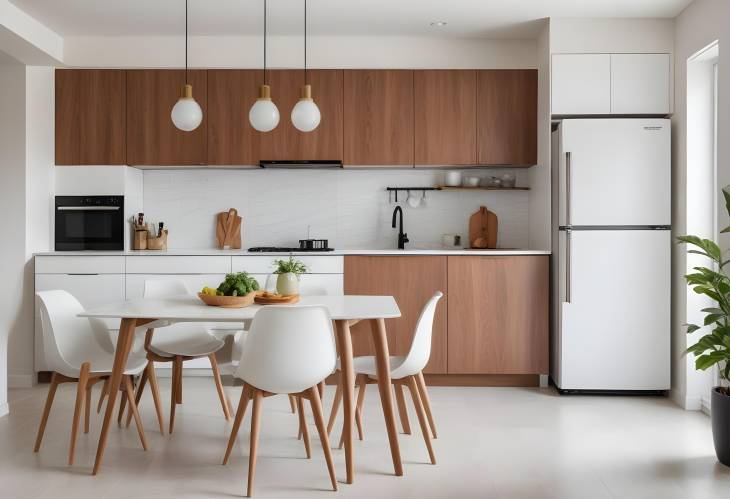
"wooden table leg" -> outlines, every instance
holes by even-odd
[[[117,395],[119,390],[129,354],[133,342],[136,319],[122,319],[121,322],[115,350],[115,354],[112,371],[109,381],[108,399],[101,432],[99,440],[93,472],[95,476],[98,472],[102,462],[109,428],[114,410]]]
[[[390,445],[392,458],[396,476],[402,476],[403,472],[394,413],[390,373],[389,352],[385,324],[383,319],[373,319],[371,322],[371,331],[373,340],[375,347],[375,353],[377,368],[377,378],[382,406]]]
[[[354,480],[354,463],[352,435],[355,415],[354,387],[355,377],[353,367],[353,355],[349,324],[347,320],[337,320],[336,325],[341,369],[340,383],[342,388],[344,412],[343,426],[343,430],[345,450],[346,472],[346,483],[352,484]]]

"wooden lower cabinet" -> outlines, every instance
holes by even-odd
[[[431,357],[424,373],[443,374],[447,372],[447,305],[448,299],[446,295],[447,281],[447,256],[407,256],[345,256],[344,285],[345,294],[376,295],[391,295],[395,297],[402,314],[402,318],[386,320],[386,325],[391,355],[406,355],[409,349],[417,320],[423,307],[436,291],[442,291],[445,295],[438,304],[434,322]],[[352,327],[353,347],[355,355],[372,355],[374,351],[370,331],[370,324],[365,321]]]
[[[549,257],[545,255],[533,256],[448,256],[448,374],[547,374],[549,358],[548,342],[549,272]]]

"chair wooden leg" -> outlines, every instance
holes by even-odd
[[[154,362],[149,360],[145,369],[150,386],[154,403],[161,434],[165,435],[164,426],[164,419],[158,385],[154,366]]]
[[[84,362],[81,367],[78,382],[76,399],[71,432],[71,438],[69,448],[68,464],[72,465],[74,461],[76,438],[81,411],[86,394],[86,389],[90,372],[90,362]]]
[[[215,353],[211,353],[208,357],[210,361],[214,379],[222,407],[225,418],[228,421],[230,421],[231,417],[229,410],[228,401],[223,387],[219,369],[215,355]]]
[[[234,420],[225,455],[222,463],[223,465],[227,464],[229,458],[233,448],[239,429],[244,417],[250,395],[251,395],[247,385],[244,384],[239,402],[238,408]]]
[[[122,383],[122,393],[120,403],[119,412],[118,410],[117,423],[121,428],[123,415],[126,408],[127,398],[126,389],[125,391],[124,386]]]
[[[179,406],[183,403],[182,396],[183,371],[183,361],[181,356],[177,356],[175,360],[179,360],[179,366],[177,380],[176,398],[176,402]]]
[[[437,438],[437,434],[431,409],[430,399],[428,395],[424,377],[422,372],[419,372],[416,376],[417,385],[419,389],[419,393],[429,424],[433,438],[435,439]]]
[[[435,454],[432,447],[429,429],[426,419],[425,414],[420,398],[416,381],[415,376],[409,376],[407,381],[416,411],[422,433],[429,455],[432,464],[436,464]]]
[[[319,395],[320,401],[324,399],[325,389],[326,386],[324,380],[317,385],[317,386],[319,393]]]
[[[288,397],[292,414],[296,413],[296,399],[294,396],[294,395],[289,394]]]
[[[139,382],[134,399],[138,409],[141,398],[143,392],[146,385],[147,379],[147,373],[146,368],[141,374]],[[129,427],[133,416],[132,412],[131,403],[127,411],[127,416],[126,420],[125,427]]]
[[[364,398],[367,384],[367,375],[360,375],[358,381],[359,387],[356,404],[356,424],[358,432],[358,436],[361,441],[364,439],[364,434],[362,418],[362,410],[364,402]]]
[[[89,433],[90,425],[90,417],[91,395],[91,389],[92,385],[87,385],[85,393],[84,412],[84,433],[87,434]]]
[[[248,498],[252,496],[256,466],[257,453],[261,414],[261,409],[263,394],[260,390],[254,390],[253,397],[253,404],[251,424],[250,445],[249,459],[248,476],[247,494]]]
[[[299,418],[299,423],[303,438],[307,459],[311,459],[311,452],[309,436],[304,413],[303,405],[303,401],[301,396],[297,396],[297,407]]]
[[[331,434],[336,418],[338,412],[343,398],[343,394],[341,385],[338,381],[336,388],[336,391],[330,415],[327,426],[327,435]]]
[[[402,388],[402,384],[398,383],[394,383],[394,387],[397,404],[398,409],[402,427],[404,434],[409,434],[410,436],[411,432],[408,415],[405,399]]]
[[[317,428],[324,453],[329,475],[333,489],[337,492],[337,484],[332,456],[325,424],[319,391],[316,389],[309,389],[309,399],[312,410],[314,416],[315,424]]]
[[[182,362],[182,358],[178,356],[174,358],[172,371],[171,390],[171,400],[169,428],[168,433],[172,435],[174,428],[176,406],[178,402],[178,396],[177,392],[182,388],[178,378],[181,378]]]
[[[148,447],[141,419],[136,405],[134,389],[131,376],[124,376],[124,384],[130,410],[131,410],[133,415],[143,449],[146,451]]]
[[[41,446],[42,440],[44,435],[45,429],[50,412],[55,396],[56,391],[60,380],[58,374],[54,372],[52,375],[50,386],[48,392],[46,401],[39,426],[33,452],[38,452]]]
[[[108,392],[109,380],[108,376],[104,381],[97,406],[97,414],[100,413],[101,409],[102,408],[104,399]]]

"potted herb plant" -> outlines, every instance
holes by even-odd
[[[718,460],[726,466],[730,466],[730,278],[725,267],[730,263],[730,259],[724,260],[720,247],[713,241],[690,235],[679,237],[679,241],[694,247],[689,252],[707,257],[713,264],[709,267],[694,267],[694,272],[685,276],[689,286],[697,293],[707,296],[715,302],[717,306],[701,309],[705,315],[703,325],[687,324],[687,333],[691,334],[699,330],[704,326],[708,332],[694,344],[687,348],[686,352],[694,355],[696,368],[703,371],[713,366],[718,366],[721,382],[711,390],[711,417],[714,444]],[[723,191],[727,211],[730,216],[730,192],[726,186]],[[726,227],[721,233],[730,233],[730,227]]]
[[[307,272],[307,267],[301,261],[297,260],[290,256],[288,260],[284,260],[280,259],[273,262],[276,268],[274,273],[278,275],[276,283],[277,293],[284,295],[294,295],[299,293],[299,283],[300,275]]]

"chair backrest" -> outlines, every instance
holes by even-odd
[[[432,332],[435,313],[437,304],[443,295],[441,291],[437,291],[432,298],[429,299],[422,310],[418,320],[416,326],[410,349],[404,361],[397,370],[405,372],[409,375],[413,375],[423,370],[428,362],[431,351]]]
[[[40,310],[44,353],[47,365],[52,370],[71,377],[77,376],[81,363],[85,361],[90,361],[101,356],[108,356],[108,352],[102,349],[98,335],[108,333],[101,320],[94,323],[88,319],[76,316],[85,310],[76,298],[65,290],[51,290],[36,293],[40,306]]]
[[[148,298],[161,298],[173,296],[190,295],[190,292],[186,285],[182,280],[176,279],[149,279],[145,281],[143,297]]]
[[[285,307],[270,306],[257,311],[241,351],[243,352],[235,375],[256,388],[274,393],[297,393],[315,385],[323,380],[334,371],[336,363],[336,352],[331,319],[327,310],[319,306]]]

